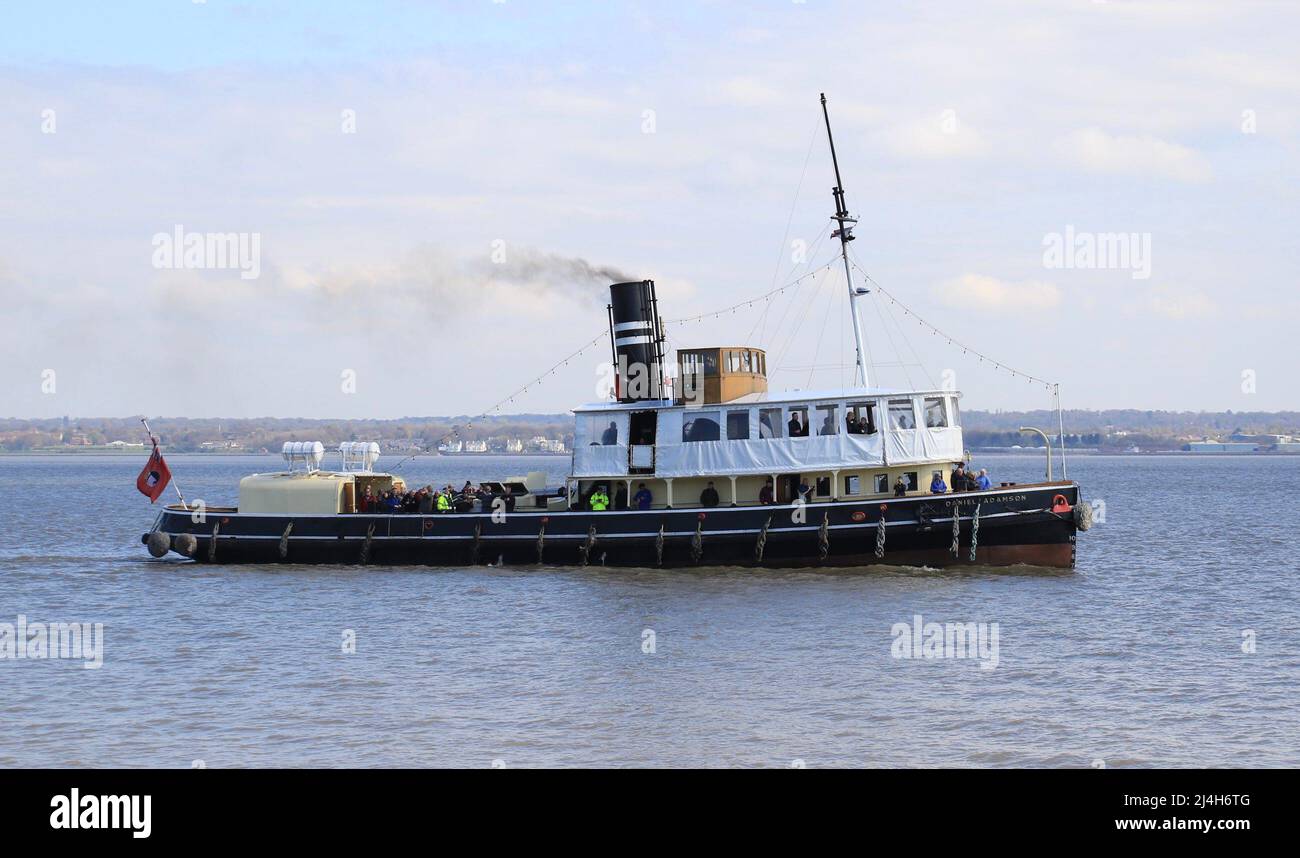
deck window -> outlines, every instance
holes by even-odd
[[[816,409],[817,422],[816,431],[819,436],[828,436],[838,434],[838,422],[837,418],[838,406],[834,404],[818,405]]]
[[[844,478],[844,494],[850,496],[860,494],[861,484],[859,475],[846,475]]]
[[[613,415],[603,414],[585,415],[584,435],[589,446],[608,445],[617,445],[625,439],[620,438],[619,421]]]
[[[746,410],[733,410],[727,412],[727,440],[749,440],[750,412]]]
[[[682,430],[682,442],[716,441],[720,439],[719,412],[701,412],[693,415],[687,414],[684,420]]]
[[[815,481],[816,497],[829,497],[831,493],[831,477],[818,477]]]
[[[846,420],[847,432],[851,434],[871,435],[876,433],[877,429],[875,417],[875,403],[853,403],[849,405]]]
[[[807,406],[791,406],[788,410],[789,418],[787,422],[787,430],[790,437],[807,437],[809,433],[808,420],[809,422],[809,410]]]
[[[764,408],[759,410],[759,439],[778,439],[784,437],[784,426],[781,408]]]
[[[888,474],[877,474],[874,478],[875,493],[880,494],[888,494],[891,490],[891,486]]]
[[[916,491],[918,488],[918,472],[905,472],[903,476],[907,484],[908,491]]]
[[[888,405],[889,413],[889,420],[891,428],[897,430],[912,430],[916,428],[915,417],[913,411],[913,405],[911,400],[890,400]]]
[[[925,424],[927,428],[947,428],[949,424],[947,418],[944,397],[926,397],[924,401],[924,410]]]

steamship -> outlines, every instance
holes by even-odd
[[[607,313],[616,384],[610,400],[576,407],[572,466],[562,485],[548,486],[543,472],[483,481],[471,508],[432,514],[363,512],[360,498],[406,488],[401,476],[376,470],[379,448],[373,443],[349,442],[339,446],[339,470],[325,470],[321,443],[286,443],[284,471],[244,477],[235,508],[167,505],[142,541],[157,558],[172,552],[201,562],[469,565],[476,563],[635,566],[861,567],[876,564],[940,567],[957,565],[1075,567],[1076,534],[1091,522],[1077,483],[1063,478],[1030,483],[1003,483],[983,490],[930,492],[936,473],[948,482],[953,465],[965,459],[958,392],[945,389],[889,389],[869,386],[857,302],[869,292],[854,285],[847,249],[856,220],[848,214],[833,139],[829,140],[836,176],[834,237],[839,238],[857,354],[854,385],[833,390],[777,392],[768,388],[766,353],[747,344],[681,348],[671,357],[676,375],[665,379],[665,337],[654,285],[650,280],[611,284]]]

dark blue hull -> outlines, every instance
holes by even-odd
[[[493,563],[657,567],[711,566],[852,567],[874,564],[943,566],[1023,564],[1073,569],[1075,558],[1077,483],[1052,483],[937,496],[814,503],[801,508],[792,505],[591,512],[518,510],[494,521],[492,514],[456,513],[433,515],[246,515],[210,508],[203,517],[173,506],[163,511],[156,529],[169,536],[172,549],[184,553],[188,540],[176,538],[186,533],[193,536],[191,558],[203,562],[462,565]],[[954,508],[958,518],[954,553]],[[881,544],[881,516],[886,523]]]

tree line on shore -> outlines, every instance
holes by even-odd
[[[433,449],[443,440],[480,441],[505,437],[527,440],[536,436],[560,439],[571,447],[573,440],[573,416],[567,413],[504,415],[479,419],[467,417],[406,417],[387,420],[363,419],[253,418],[150,418],[150,425],[162,444],[173,451],[277,451],[286,440],[318,440],[328,443],[351,440],[377,441],[390,449]],[[1235,432],[1300,435],[1300,412],[1196,412],[1126,410],[1068,410],[1064,416],[1068,445],[1105,449],[1178,449],[1188,438],[1221,437]],[[63,418],[0,419],[0,449],[11,452],[60,447],[101,447],[115,441],[138,443],[147,441],[139,417],[111,418]],[[1037,435],[1019,433],[1019,426],[1036,426],[1053,435],[1058,422],[1055,411],[963,411],[962,422],[967,447],[1039,446],[1042,442]]]

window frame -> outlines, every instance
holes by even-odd
[[[787,437],[784,411],[780,406],[758,407],[758,439],[763,440],[779,440]],[[775,424],[770,421],[766,424],[771,433],[767,438],[762,435],[762,428],[764,424],[763,418],[766,414],[770,418],[775,415]]]
[[[813,407],[819,418],[816,435],[820,437],[832,437],[839,434],[838,418],[840,402],[830,402],[828,403],[815,403]],[[830,432],[824,432],[822,428],[826,425],[825,412],[830,411]]]
[[[922,398],[922,412],[926,429],[945,429],[951,427],[948,410],[948,397],[940,395],[941,396],[926,396]],[[930,424],[931,409],[937,405],[942,423],[935,425]]]
[[[745,408],[741,409],[727,409],[725,420],[726,425],[725,432],[725,440],[744,440],[746,441],[751,439],[751,418],[750,409]],[[743,436],[735,437],[732,436],[732,417],[741,417],[744,421],[744,428],[745,432]]]
[[[692,415],[689,411],[684,417],[681,431],[682,443],[697,443],[720,440],[722,436],[722,429],[719,418],[722,411],[716,409],[696,411]],[[702,439],[688,437],[688,434],[693,434],[695,423],[702,419],[711,420],[718,434],[717,438]],[[687,415],[691,419],[686,419]]]
[[[886,411],[889,421],[889,427],[891,431],[914,431],[917,427],[915,403],[911,398],[905,400],[901,399],[892,399],[886,400]],[[901,406],[906,403],[908,416],[912,425],[909,427],[896,426],[895,413],[896,406],[900,408],[901,414]]]
[[[786,437],[793,438],[806,438],[811,437],[809,422],[810,405],[805,404],[799,405],[786,406],[784,410],[785,414],[785,427]],[[793,435],[789,433],[789,419],[798,413],[801,419],[800,421],[803,431],[801,435]]]

